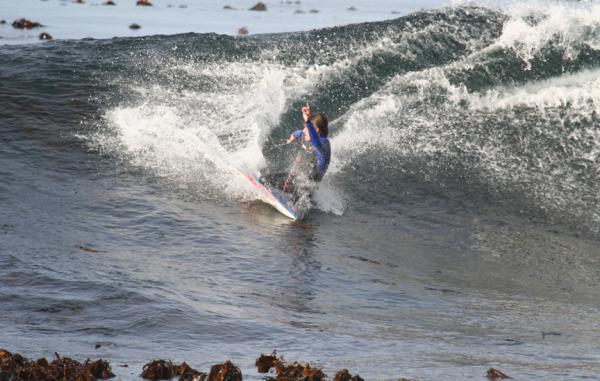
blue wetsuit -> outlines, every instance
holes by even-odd
[[[316,131],[311,121],[307,121],[306,126],[310,137],[311,147],[310,151],[314,156],[315,162],[310,175],[308,176],[315,181],[320,181],[325,174],[329,165],[331,153],[330,144],[327,137],[319,135]],[[294,139],[301,139],[303,136],[303,130],[298,130],[293,133]]]

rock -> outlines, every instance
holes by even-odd
[[[4,20],[0,20],[0,24],[6,24],[6,21]]]
[[[104,3],[103,4],[103,5],[110,6],[114,6],[117,4],[111,0],[109,0]]]
[[[365,381],[358,375],[352,376],[347,369],[345,369],[338,371],[335,375],[332,381]]]
[[[51,35],[45,32],[43,32],[39,35],[39,39],[42,40],[51,40],[53,39]]]
[[[398,11],[392,11],[391,14],[397,15],[395,14],[400,14],[400,12]]]
[[[84,4],[84,0],[73,0],[74,3],[80,4]]]
[[[128,27],[133,30],[137,30],[141,28],[141,26],[135,23],[133,23]]]
[[[252,7],[248,10],[255,11],[266,11],[267,9],[266,5],[264,3],[260,2],[258,2]]]
[[[223,10],[235,10],[237,9],[229,5],[225,5],[223,8]]]
[[[12,24],[13,27],[19,29],[30,29],[43,26],[43,25],[37,22],[33,22],[24,18],[22,18],[18,20],[15,20]]]
[[[299,9],[294,12],[296,14],[304,14],[306,13],[302,10]]]
[[[494,368],[491,368],[487,370],[486,377],[491,380],[508,379],[510,379],[510,377],[506,375],[506,374],[499,370]]]
[[[152,2],[151,4],[149,0],[137,0],[136,5],[139,6],[152,6]]]
[[[353,6],[351,6],[346,9],[349,11],[357,11],[357,8]]]
[[[310,13],[314,14],[319,13],[319,10],[315,9],[310,9],[309,12]]]
[[[242,36],[244,35],[248,35],[249,32],[247,27],[242,27],[238,29],[238,35]]]
[[[184,9],[188,8],[187,7],[187,5],[183,4],[179,5],[179,8]]]
[[[222,364],[218,364],[211,367],[210,372],[208,377],[208,381],[242,381],[242,374],[239,368],[235,367],[230,361],[226,361]]]

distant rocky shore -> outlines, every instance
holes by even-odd
[[[301,0],[281,0],[279,3],[294,6],[293,14],[297,15],[308,14],[314,14],[321,12],[317,9],[312,9],[306,10],[302,9],[302,4]],[[30,29],[43,27],[46,26],[37,21],[32,21],[25,18],[21,18],[12,22],[12,26],[17,29]],[[103,6],[110,6],[118,8],[118,4],[126,1],[131,2],[135,1],[135,5],[142,7],[153,7],[153,3],[149,0],[107,0],[101,3]],[[268,4],[260,1],[245,10],[259,12],[264,12],[268,11]],[[245,36],[252,32],[248,26],[241,25],[235,29],[238,36]],[[44,32],[39,35],[39,40],[52,40],[53,38],[49,33]],[[132,30],[138,30],[143,26],[133,21],[128,27]],[[222,10],[230,11],[234,11],[239,9],[227,4],[222,6]],[[351,12],[357,11],[356,6],[349,6],[344,10]],[[86,0],[71,0],[72,3],[81,4],[86,4]],[[178,8],[187,8],[186,4],[180,4]],[[173,8],[173,4],[167,4],[166,8]],[[397,11],[392,11],[391,14],[397,14]],[[7,23],[3,19],[1,23]]]

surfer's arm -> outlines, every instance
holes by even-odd
[[[311,143],[314,147],[320,149],[321,147],[321,142],[315,129],[311,121],[309,120],[305,124],[309,134]]]
[[[287,143],[290,143],[297,139],[300,139],[303,135],[303,131],[301,130],[295,130],[290,136],[287,141]]]

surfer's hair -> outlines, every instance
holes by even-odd
[[[326,137],[328,136],[328,120],[326,116],[322,113],[318,112],[311,116],[310,120],[315,127],[318,128],[319,132],[320,135]]]

